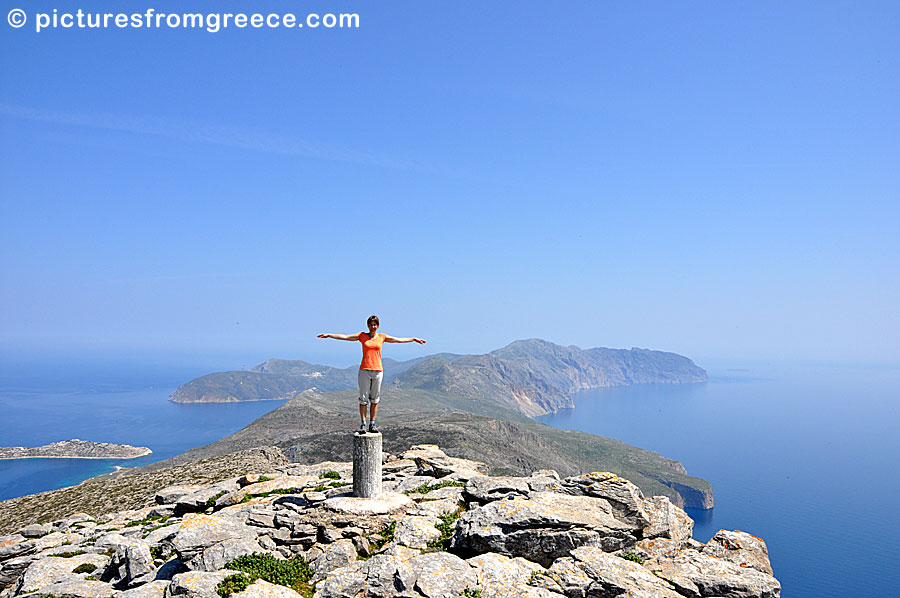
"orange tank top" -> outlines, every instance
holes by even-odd
[[[363,355],[360,369],[365,370],[382,371],[381,349],[386,335],[377,332],[374,339],[367,333],[360,333],[359,340],[362,344]]]

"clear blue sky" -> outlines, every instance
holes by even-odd
[[[432,352],[485,352],[519,338],[540,337],[562,344],[671,350],[702,360],[724,357],[900,363],[900,6],[895,2],[175,2],[91,1],[79,5],[86,11],[157,12],[357,12],[359,29],[99,30],[13,28],[2,22],[0,285],[0,350],[217,357],[240,366],[275,356],[349,365],[358,359],[356,346],[314,339],[316,332],[359,332],[370,312],[380,315],[385,333],[428,338],[427,346],[395,346],[389,355],[401,359]],[[5,0],[4,11],[19,6],[29,13],[74,10],[77,3]]]

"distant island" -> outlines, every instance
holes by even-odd
[[[528,339],[514,342],[500,349],[481,355],[437,354],[402,362],[384,359],[385,380],[397,388],[437,391],[471,399],[484,399],[501,404],[529,417],[535,417],[574,406],[571,394],[579,390],[647,383],[691,383],[708,381],[707,372],[694,364],[691,359],[674,353],[635,348],[629,350],[604,348],[581,349],[575,346],[561,346],[542,339]],[[302,360],[271,359],[246,371],[235,371],[210,374],[190,381],[178,387],[169,399],[174,402],[227,402],[289,399],[306,390],[325,392],[356,388],[357,366],[339,368],[311,364]]]
[[[147,447],[137,447],[125,444],[100,443],[73,439],[71,440],[61,441],[38,447],[0,447],[0,460],[11,459],[44,458],[110,459],[131,459],[151,454],[152,450]]]

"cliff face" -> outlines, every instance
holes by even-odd
[[[575,346],[564,347],[539,339],[530,339],[516,342],[485,355],[469,355],[450,360],[434,358],[408,370],[392,382],[400,388],[428,388],[472,398],[487,397],[501,402],[530,417],[541,415],[574,405],[570,395],[578,390],[645,383],[687,383],[708,381],[707,373],[687,358],[676,354],[642,349],[623,350],[602,348],[583,350]]]
[[[743,597],[777,598],[781,584],[774,578],[764,541],[743,532],[721,531],[705,545],[691,539],[692,520],[664,497],[647,497],[628,480],[607,472],[564,477],[547,470],[516,477],[487,476],[478,462],[450,457],[435,445],[419,445],[385,459],[382,482],[386,493],[380,500],[350,498],[346,490],[352,480],[352,463],[276,464],[206,484],[157,488],[154,505],[118,513],[80,512],[52,522],[27,525],[0,539],[0,598],[32,594],[84,597],[183,596],[201,598],[227,593],[226,576],[233,595],[243,598],[258,596],[336,598],[375,596],[414,598],[448,598],[460,596],[561,598],[573,596]]]

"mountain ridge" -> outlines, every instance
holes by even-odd
[[[604,348],[582,349],[576,346],[563,346],[541,339],[523,339],[488,353],[477,355],[435,354],[401,362],[384,358],[385,380],[396,388],[420,388],[499,402],[529,417],[533,417],[574,406],[570,394],[583,389],[646,383],[688,383],[708,381],[708,374],[688,358],[674,353],[635,348],[629,350]],[[284,400],[306,390],[325,392],[355,388],[357,367],[353,366],[344,369],[308,363],[302,360],[286,360],[273,358],[246,371],[224,372],[209,374],[182,384],[169,399],[175,402],[223,402],[253,400]]]

